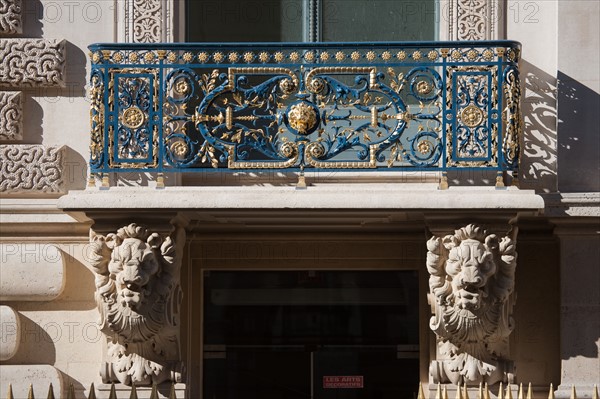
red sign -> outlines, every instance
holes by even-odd
[[[364,388],[364,376],[323,376],[323,388],[328,389],[336,389],[340,388],[351,389],[357,389]]]

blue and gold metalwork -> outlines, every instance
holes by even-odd
[[[520,44],[512,41],[482,42],[380,43],[136,44],[96,44],[91,46],[91,173],[139,170],[154,172],[196,171],[208,168],[248,169],[349,169],[428,170],[446,171],[463,168],[477,168],[501,172],[517,170],[521,131],[520,98],[518,64]]]

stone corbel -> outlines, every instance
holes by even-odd
[[[176,227],[170,231],[146,227],[131,223],[111,233],[105,234],[92,233],[90,261],[95,275],[95,297],[100,314],[101,329],[106,338],[106,355],[100,372],[104,383],[112,382],[139,386],[157,384],[168,381],[180,382],[183,368],[180,353],[180,304],[182,295],[180,285],[180,271],[185,235],[184,228]]]
[[[509,336],[514,328],[513,309],[515,302],[514,290],[516,259],[516,227],[512,235],[500,236],[489,232],[481,225],[469,224],[450,234],[432,236],[427,243],[427,269],[430,275],[428,300],[432,311],[430,327],[436,336],[436,354],[430,365],[431,383],[448,383],[465,385],[507,383],[512,383],[514,379],[514,364],[509,358]]]

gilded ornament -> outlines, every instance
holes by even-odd
[[[261,52],[258,57],[259,61],[263,63],[266,63],[269,59],[269,54],[266,52]]]
[[[319,142],[314,142],[307,146],[306,151],[310,156],[314,158],[318,158],[322,157],[325,153],[325,149],[323,145]]]
[[[460,117],[463,123],[467,126],[471,128],[475,127],[481,124],[484,118],[484,114],[482,110],[476,106],[472,104],[470,104],[462,110]]]
[[[431,50],[428,54],[428,59],[432,61],[435,61],[439,56],[438,52],[434,50]]]
[[[99,63],[102,57],[100,53],[98,52],[96,52],[92,54],[92,59],[93,63]]]
[[[186,157],[189,151],[189,146],[183,141],[177,141],[172,144],[171,143],[170,149],[171,151],[176,157],[181,159]]]
[[[287,142],[282,145],[280,150],[281,150],[282,155],[287,158],[291,158],[295,156],[297,152],[297,148],[295,144],[293,143]]]
[[[407,56],[406,52],[404,51],[400,51],[396,54],[396,58],[401,61],[405,60]]]
[[[418,149],[420,153],[424,155],[430,152],[431,150],[431,144],[429,141],[425,140],[423,141],[421,141],[417,146]]]
[[[337,61],[341,61],[345,59],[345,55],[342,51],[338,51],[337,53],[336,51],[335,58]]]
[[[274,60],[279,63],[283,61],[285,57],[283,53],[281,52],[276,52],[274,55]]]
[[[314,93],[317,94],[324,90],[325,86],[325,81],[321,78],[316,78],[309,82],[309,90]]]
[[[291,106],[287,113],[287,117],[290,126],[300,134],[309,134],[316,127],[317,121],[317,114],[314,107],[304,102],[300,102]]]
[[[124,58],[122,53],[118,52],[115,52],[112,57],[114,62],[118,63],[122,62],[123,58]]]
[[[453,50],[451,54],[452,59],[457,60],[463,59],[462,58],[462,54],[461,52],[457,50]]]
[[[204,63],[208,61],[209,59],[209,54],[206,52],[200,52],[199,54],[198,52],[197,58],[199,62]],[[183,56],[184,61],[189,62],[193,59],[193,57],[191,53],[185,53]],[[189,54],[189,58],[185,56]]]
[[[167,60],[172,63],[176,62],[178,57],[177,58],[177,54],[173,52],[169,52],[166,57]]]
[[[228,54],[228,60],[232,63],[234,63],[238,61],[239,59],[239,54],[236,52],[232,52]]]
[[[224,54],[220,52],[217,52],[213,54],[213,58],[216,63],[219,63],[223,61],[224,59]]]
[[[254,57],[254,53],[250,52],[245,52],[243,55],[243,60],[247,63],[251,63],[253,61]],[[233,60],[232,62],[234,62]]]
[[[419,81],[416,86],[417,90],[417,92],[421,95],[425,95],[431,92],[432,90],[432,84],[431,86],[428,82],[421,80],[423,81]]]
[[[140,127],[144,124],[145,120],[145,116],[143,112],[136,106],[132,106],[123,111],[121,121],[123,125],[127,127],[132,129],[136,129]]]
[[[293,52],[289,54],[289,59],[293,62],[297,62],[300,58],[298,52]]]
[[[305,53],[304,58],[306,61],[310,62],[314,61],[315,57],[315,55],[314,53],[309,51],[310,52]]]
[[[486,49],[482,54],[483,58],[487,61],[491,61],[492,60],[494,56],[494,52],[492,50],[488,49]]]
[[[358,61],[360,58],[360,53],[357,51],[355,51],[351,53],[350,58],[354,61]]]
[[[476,60],[478,56],[478,52],[476,50],[472,49],[467,52],[467,58],[471,61],[472,61]]]
[[[392,54],[388,51],[384,51],[381,56],[381,57],[384,61],[388,61],[392,58]]]
[[[326,61],[329,60],[330,56],[331,55],[327,52],[323,52],[320,54],[320,58],[322,61]]]
[[[412,55],[412,58],[417,61],[421,59],[422,57],[422,55],[421,51],[417,50],[418,51],[414,51]]]
[[[149,51],[144,55],[144,60],[147,62],[152,62],[155,56],[155,54],[153,52]]]
[[[370,61],[376,60],[375,59],[376,57],[376,53],[374,51],[370,51],[366,53],[366,58]]]
[[[292,79],[287,78],[282,80],[279,84],[280,90],[285,94],[289,94],[293,92],[296,88],[296,86],[293,81]]]
[[[129,54],[129,58],[130,62],[137,62],[139,58],[138,54],[135,52],[133,52]]]
[[[176,82],[175,87],[175,91],[177,94],[184,95],[188,93],[190,91],[190,87],[186,80],[182,79],[181,79]]]

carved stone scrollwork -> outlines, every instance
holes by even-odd
[[[107,356],[101,372],[104,383],[119,382],[123,384],[140,386],[169,381],[180,382],[183,367],[180,360],[179,343],[179,308],[181,300],[180,277],[181,256],[185,232],[179,227],[171,235],[166,236],[135,224],[131,224],[120,229],[114,234],[94,236],[91,241],[91,262],[95,275],[96,292],[95,297],[101,317],[100,324],[107,341]]]
[[[27,195],[38,194],[63,194],[66,190],[66,177],[64,161],[65,155],[65,147],[47,147],[39,145],[0,145],[0,193],[5,194]]]
[[[23,114],[22,105],[23,101],[21,92],[0,92],[0,140],[22,140],[23,124]]]
[[[0,0],[0,35],[13,35],[22,33],[22,7],[21,0]]]
[[[430,327],[437,336],[437,360],[432,361],[429,371],[434,383],[475,384],[486,382],[491,385],[501,381],[505,383],[513,382],[513,362],[509,360],[508,338],[514,327],[512,311],[515,302],[514,287],[516,260],[516,239],[507,236],[500,238],[477,225],[470,224],[444,237],[433,236],[427,243],[427,268],[430,275],[429,281],[430,291],[428,296],[433,315],[430,321]]]
[[[0,87],[65,87],[65,41],[57,40],[33,39],[2,39],[0,43]]]

